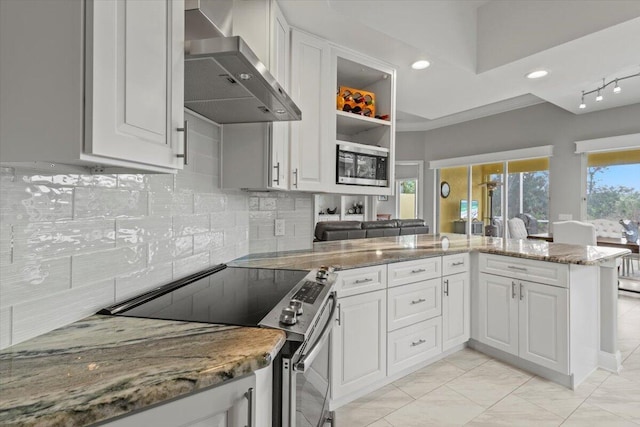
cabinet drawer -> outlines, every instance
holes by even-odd
[[[393,263],[388,265],[388,281],[389,287],[397,286],[440,277],[441,273],[441,257],[429,258],[403,262]]]
[[[441,278],[411,284],[388,289],[388,306],[387,310],[388,330],[394,330],[441,315],[442,310],[441,301]]]
[[[368,267],[339,271],[336,285],[336,289],[338,297],[343,297],[379,290],[385,289],[387,284],[386,265]]]
[[[390,376],[421,362],[436,356],[441,353],[441,317],[437,317],[414,325],[391,332],[388,335],[387,362],[388,360],[388,375]]]
[[[568,265],[556,263],[504,256],[480,253],[479,256],[479,271],[485,273],[498,275],[552,285],[562,287],[568,287],[569,271]]]
[[[459,273],[469,271],[469,253],[460,253],[462,254],[447,255],[442,257],[442,275],[450,275]]]

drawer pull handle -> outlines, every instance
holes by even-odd
[[[510,265],[506,268],[514,270],[526,272],[527,270],[528,272],[527,268],[523,267],[512,266]]]
[[[412,342],[411,345],[411,347],[413,347],[426,343],[426,340],[422,339],[420,339],[416,342]]]
[[[411,305],[413,305],[421,303],[426,302],[426,299],[421,298],[417,300],[412,300],[411,303]]]
[[[447,296],[449,296],[449,280],[447,279],[443,281],[445,286],[444,289],[444,294]]]
[[[512,282],[512,299],[515,299],[516,291],[516,284],[513,280]]]
[[[417,269],[415,270],[411,270],[411,274],[415,274],[424,272],[427,270],[423,269]]]
[[[523,286],[521,282],[519,288],[521,289],[519,289],[520,293],[520,300],[523,300],[524,295]]]
[[[354,284],[360,284],[370,282],[374,281],[373,280],[372,278],[364,278],[366,279],[361,279],[355,280]]]
[[[450,265],[454,266],[459,266],[464,265],[464,261],[459,261],[461,262],[455,262]]]

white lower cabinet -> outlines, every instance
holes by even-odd
[[[479,284],[479,341],[493,347],[563,374],[569,374],[569,324],[568,289],[511,278],[481,273]]]
[[[388,290],[388,330],[391,331],[422,321],[438,316],[442,313],[441,294],[441,278],[418,282],[407,285],[390,288]]]
[[[338,313],[337,322],[332,333],[331,349],[332,355],[332,388],[331,393],[332,399],[338,399],[357,391],[386,377],[386,359],[387,317],[386,310],[387,300],[386,289],[338,299]]]
[[[470,337],[470,275],[468,271],[448,276],[442,277],[442,350],[445,351],[468,341]]]
[[[105,424],[109,427],[169,426],[192,427],[244,427],[248,425],[256,425],[255,421],[259,421],[259,425],[265,426],[270,424],[269,420],[258,420],[252,410],[253,422],[249,422],[248,393],[256,388],[256,375],[251,375],[168,403],[121,418]],[[254,406],[256,402],[254,392],[253,400]]]
[[[442,318],[439,316],[432,319],[415,324],[395,331],[389,332],[387,345],[388,375],[391,376],[408,368],[436,356],[442,352],[441,340],[442,328]]]

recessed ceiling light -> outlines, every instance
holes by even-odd
[[[536,70],[526,74],[526,76],[527,78],[532,79],[536,79],[544,77],[548,75],[548,71],[544,70]]]
[[[420,70],[425,69],[430,66],[430,62],[426,60],[417,60],[419,61],[415,61],[411,66],[412,68],[416,70]]]

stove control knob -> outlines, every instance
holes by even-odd
[[[332,272],[332,268],[331,267],[321,266],[318,270],[316,274],[316,279],[321,280],[326,280],[328,277],[330,272]]]
[[[282,309],[279,320],[282,324],[291,326],[296,324],[297,323],[297,319],[296,310],[291,307],[287,307]]]
[[[289,303],[289,307],[295,310],[297,315],[299,316],[303,314],[303,302],[299,300],[295,299],[291,299]]]

